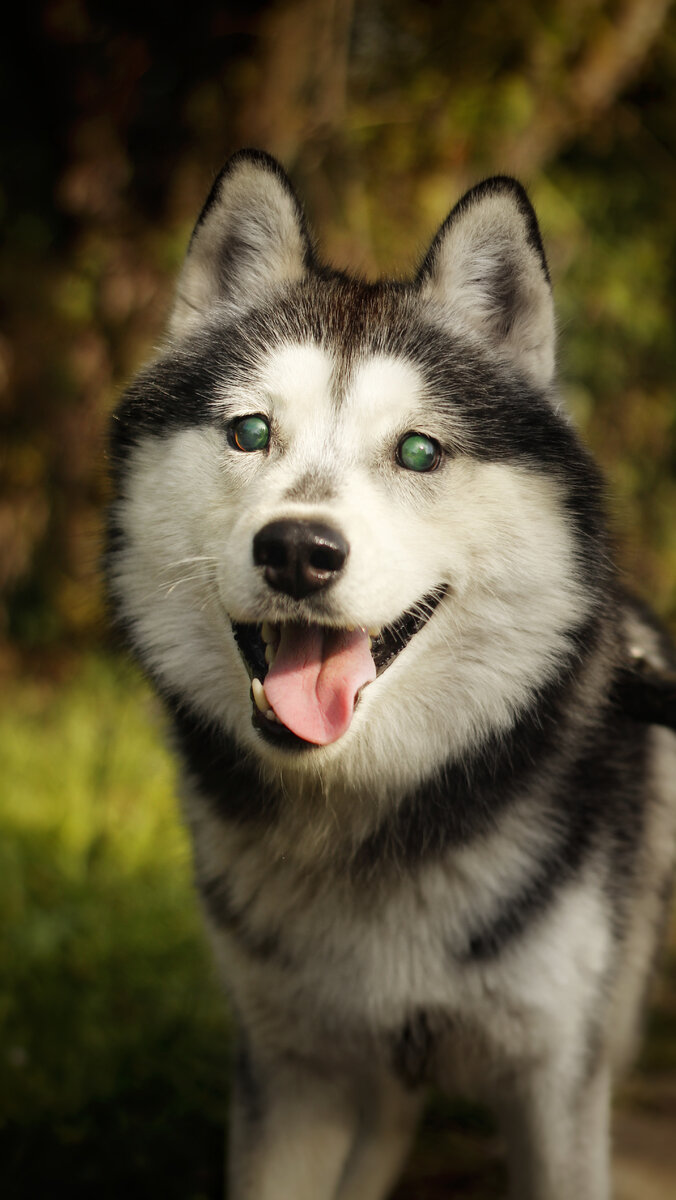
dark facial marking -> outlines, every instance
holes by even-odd
[[[295,481],[284,493],[282,499],[288,501],[311,503],[321,503],[333,501],[337,496],[335,482],[322,472],[309,470]]]

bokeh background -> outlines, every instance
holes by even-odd
[[[214,1200],[220,1193],[223,1124],[227,1101],[228,1028],[192,898],[188,847],[174,810],[174,767],[164,748],[162,719],[146,687],[108,640],[98,563],[105,478],[105,428],[115,397],[158,340],[190,229],[214,175],[228,154],[244,144],[262,147],[281,158],[304,197],[326,258],[368,275],[408,271],[461,191],[488,173],[514,173],[528,186],[540,217],[557,297],[563,394],[609,477],[623,564],[639,590],[674,627],[676,620],[676,498],[674,283],[676,272],[676,12],[668,0],[290,0],[170,5],[144,0],[49,0],[17,7],[1,41],[0,477],[0,1194],[31,1199],[67,1186],[69,1197],[163,1196],[163,1200]],[[669,950],[654,995],[645,1050],[618,1102],[616,1161],[619,1200],[666,1200],[676,1193],[676,959]],[[499,1144],[487,1115],[466,1105],[434,1102],[397,1200],[497,1196],[502,1178]]]

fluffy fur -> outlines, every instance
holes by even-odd
[[[608,1114],[611,1077],[630,1054],[666,905],[673,860],[676,737],[632,718],[618,700],[618,681],[637,652],[660,669],[672,653],[653,620],[622,594],[613,565],[599,476],[560,405],[553,382],[554,321],[548,272],[535,216],[522,188],[509,178],[491,179],[466,195],[444,222],[414,280],[367,284],[318,266],[298,201],[278,163],[258,152],[241,152],[220,173],[194,232],[163,349],[129,388],[115,415],[110,443],[116,496],[109,516],[108,581],[117,621],[166,702],[184,769],[184,808],[194,841],[196,878],[214,948],[240,1029],[231,1128],[229,1196],[236,1200],[379,1200],[395,1182],[429,1084],[481,1097],[497,1109],[507,1134],[514,1196],[521,1200],[604,1200],[608,1195]],[[346,732],[327,744],[310,744],[252,705],[249,678],[265,679],[264,628],[333,638],[356,626],[371,630],[378,677],[363,687]],[[281,521],[283,530],[329,530],[349,549],[345,563],[304,567],[307,595],[283,584],[252,548],[258,533]],[[434,470],[407,469],[400,448],[413,430],[437,448]],[[244,452],[235,440],[239,421],[253,414],[267,422],[269,443]]]

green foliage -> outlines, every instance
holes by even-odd
[[[158,1179],[163,1179],[162,1196],[181,1198],[219,1193],[228,1062],[225,1011],[202,934],[192,889],[188,846],[175,809],[173,769],[157,728],[157,713],[136,675],[97,658],[63,686],[27,683],[0,710],[0,773],[5,788],[0,820],[0,1047],[0,1191],[7,1195],[32,1197],[62,1181],[73,1196],[117,1196],[145,1182],[153,1193]]]

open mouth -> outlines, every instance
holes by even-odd
[[[363,688],[380,676],[429,620],[447,590],[444,584],[424,597],[392,623],[378,630],[362,628],[344,629],[298,621],[255,624],[232,622],[234,636],[252,682],[253,724],[267,740],[290,749],[304,749],[333,743],[347,731]]]

